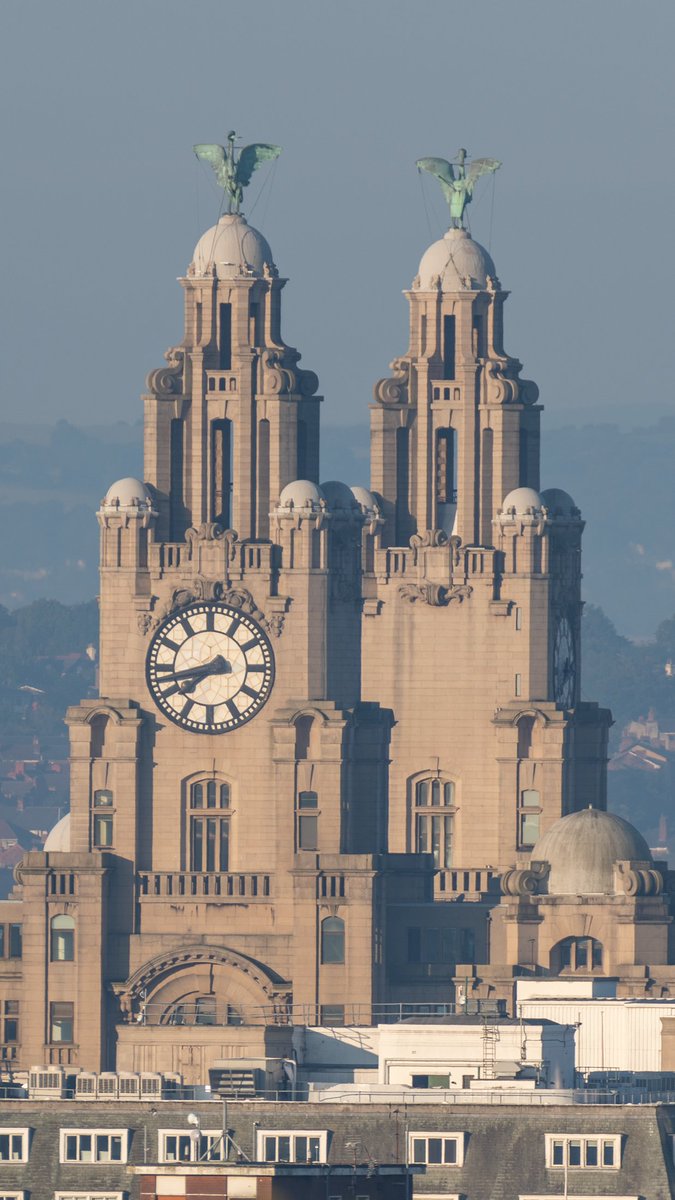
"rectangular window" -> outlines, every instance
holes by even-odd
[[[0,1128],[0,1162],[27,1162],[29,1155],[29,1140],[30,1130],[26,1128],[6,1128]]]
[[[22,924],[9,924],[9,958],[15,958],[20,959],[22,956]]]
[[[229,819],[212,816],[208,817],[191,817],[191,853],[190,870],[202,872],[227,872],[229,868]]]
[[[522,629],[522,610],[520,607],[516,607],[515,612],[515,627],[518,632]]]
[[[452,814],[443,815],[417,812],[415,818],[416,852],[421,853],[432,853],[434,857],[434,865],[439,868],[448,868],[452,866],[452,849],[454,825],[454,818]]]
[[[443,361],[444,379],[449,380],[455,380],[455,319],[454,315],[445,315],[443,321]]]
[[[230,303],[221,303],[219,307],[219,366],[221,370],[230,370],[232,365],[232,307]]]
[[[226,1135],[221,1131],[192,1129],[194,1130],[175,1131],[162,1130],[158,1132],[159,1160],[162,1163],[226,1161],[225,1149]]]
[[[233,459],[233,445],[232,422],[228,419],[211,421],[211,519],[225,529],[230,527],[232,515]]]
[[[297,836],[298,849],[314,851],[318,850],[318,797],[316,792],[306,791],[299,793],[298,799]]]
[[[50,1007],[50,1043],[61,1043],[72,1044],[74,1040],[74,1004],[70,1002],[51,1002]]]
[[[603,1169],[617,1169],[621,1164],[621,1135],[608,1137],[596,1136],[590,1137],[576,1136],[546,1135],[546,1166],[550,1168]]]
[[[340,1027],[345,1025],[345,1010],[344,1005],[334,1004],[336,1005],[325,1005],[321,1006],[320,1017],[322,1026],[335,1027]]]
[[[93,842],[94,848],[101,849],[106,849],[113,846],[113,833],[114,819],[112,813],[95,812],[93,818]]]
[[[3,1019],[2,1038],[3,1043],[15,1043],[19,1042],[19,1019],[20,1005],[18,1000],[5,1000],[3,1004],[2,1021]]]
[[[449,1167],[462,1166],[464,1158],[464,1133],[418,1133],[414,1132],[409,1134],[408,1141],[408,1162],[415,1165],[438,1166]]]
[[[514,693],[516,697],[520,697],[522,690],[522,681],[520,673],[516,673],[514,683]]]
[[[327,1162],[327,1131],[273,1131],[257,1130],[256,1158],[260,1162],[323,1163]]]
[[[126,1163],[128,1155],[128,1129],[102,1130],[76,1129],[61,1129],[60,1134],[60,1163]]]

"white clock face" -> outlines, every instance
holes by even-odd
[[[247,614],[219,602],[197,602],[184,607],[165,620],[154,635],[148,651],[146,673],[149,690],[161,711],[173,722],[192,732],[211,734],[228,732],[246,723],[262,708],[269,696],[274,680],[274,660],[270,643],[260,626]]]
[[[574,705],[576,686],[575,646],[573,631],[569,619],[563,615],[558,621],[555,634],[553,666],[553,673],[554,693],[556,702],[564,708],[570,708]]]

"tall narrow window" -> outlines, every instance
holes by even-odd
[[[345,923],[340,917],[328,917],[321,922],[321,961],[325,964],[343,964],[345,960]]]
[[[249,334],[251,345],[258,348],[262,344],[261,319],[260,305],[259,302],[251,301],[249,311]]]
[[[396,431],[396,498],[395,513],[396,541],[397,545],[405,544],[408,532],[409,518],[409,436],[407,427],[399,427]]]
[[[232,365],[232,308],[230,303],[221,303],[219,307],[219,365],[221,370],[230,370]]]
[[[184,504],[184,422],[180,419],[172,419],[170,429],[170,487],[169,504],[170,532],[169,536],[171,541],[178,541],[183,531],[181,526]]]
[[[70,1002],[51,1002],[50,1007],[50,1043],[74,1043],[74,1004]]]
[[[492,428],[485,428],[482,433],[481,460],[481,532],[483,544],[487,546],[492,545],[493,540],[492,533],[493,504],[493,451],[494,437]]]
[[[456,435],[452,428],[436,430],[436,488],[437,500],[439,504],[456,504]]]
[[[316,851],[318,847],[318,797],[315,791],[301,791],[298,796],[297,807],[297,846],[299,850],[307,850]]]
[[[50,953],[51,961],[73,961],[75,945],[75,922],[72,916],[61,914],[53,917],[51,921],[51,938]]]
[[[529,467],[528,444],[528,433],[526,429],[521,426],[519,434],[519,486],[524,487],[529,485]]]
[[[452,864],[453,837],[454,831],[454,784],[450,781],[444,781],[436,777],[419,781],[415,786],[414,805],[414,832],[416,853],[433,853],[435,866],[439,868],[449,868]]]
[[[519,820],[518,841],[519,849],[528,849],[533,847],[539,839],[540,833],[541,811],[541,800],[539,790],[532,788],[526,788],[521,791],[520,796],[518,822]]]
[[[258,489],[258,536],[266,539],[269,535],[270,485],[270,425],[269,420],[263,419],[259,422],[258,431],[258,462],[257,467]]]
[[[443,319],[443,378],[447,380],[455,380],[455,344],[456,340],[455,319],[454,315],[445,315]]]
[[[485,317],[481,314],[476,314],[473,318],[473,352],[476,357],[480,358],[484,358],[486,353],[485,338]]]
[[[114,827],[113,794],[110,789],[97,789],[94,793],[92,800],[92,844],[95,849],[104,849],[111,848],[114,843]]]
[[[232,487],[233,449],[232,424],[230,420],[215,420],[211,424],[211,506],[212,520],[226,530],[231,527],[231,509]]]
[[[198,872],[227,872],[229,867],[230,821],[229,809],[230,801],[230,785],[213,779],[193,783],[190,788],[189,800],[190,808],[189,822],[190,856],[190,870]]]

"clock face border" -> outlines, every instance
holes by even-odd
[[[231,732],[245,725],[262,710],[271,694],[275,680],[275,660],[270,640],[257,621],[247,613],[224,602],[215,601],[195,601],[175,611],[163,620],[154,633],[147,652],[145,669],[146,681],[149,693],[160,712],[177,727],[187,732],[211,736]],[[244,626],[261,650],[264,668],[264,679],[257,698],[252,701],[249,707],[225,720],[208,723],[191,719],[172,707],[162,693],[156,668],[159,650],[172,630],[195,616],[218,612],[232,621]],[[204,631],[194,629],[193,636]],[[249,672],[247,667],[244,683]],[[235,695],[240,694],[240,687]]]
[[[565,709],[569,709],[573,707],[575,701],[577,682],[576,646],[573,626],[568,614],[563,614],[557,619],[554,637],[553,658],[553,685],[555,702]],[[567,645],[568,651],[566,660],[570,665],[570,672],[561,679],[562,666],[561,653],[563,644]]]

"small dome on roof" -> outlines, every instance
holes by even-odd
[[[521,487],[511,491],[505,498],[502,505],[502,513],[509,513],[513,512],[517,515],[525,515],[533,512],[537,512],[541,509],[542,503],[542,497],[535,489],[527,487]]]
[[[473,290],[485,290],[488,276],[496,278],[496,271],[493,261],[487,251],[470,237],[466,229],[450,228],[442,239],[432,244],[423,255],[419,268],[419,288],[426,291],[435,289],[439,278],[442,292],[460,292],[469,288]]]
[[[43,848],[45,852],[70,852],[70,812],[64,815],[50,831],[45,840]]]
[[[282,490],[279,500],[278,508],[308,508],[319,507],[325,499],[321,488],[316,484],[307,480],[295,480],[286,485]]]
[[[366,514],[373,515],[381,510],[381,504],[377,497],[371,491],[360,485],[354,485],[350,489],[357,503]]]
[[[244,275],[263,276],[265,264],[274,272],[275,268],[270,247],[263,235],[249,225],[241,214],[224,214],[216,225],[204,233],[197,244],[193,257],[194,270],[197,276],[209,274],[214,266],[218,278],[229,279]]]
[[[576,514],[578,510],[573,499],[566,491],[556,488],[551,488],[542,491],[541,496],[542,504],[549,510],[549,514],[554,516],[559,515],[568,518]]]
[[[637,829],[615,814],[590,808],[567,815],[559,820],[540,838],[532,852],[532,860],[547,862],[550,866],[546,889],[549,895],[614,894],[614,864],[618,861],[631,861],[652,864],[652,858],[646,842]]]
[[[328,506],[331,510],[339,510],[352,511],[356,509],[358,502],[352,490],[344,482],[333,480],[322,483],[321,487],[326,499]]]
[[[102,508],[137,508],[150,509],[152,505],[152,500],[149,490],[143,482],[133,477],[127,477],[117,481],[110,486],[102,502]]]

